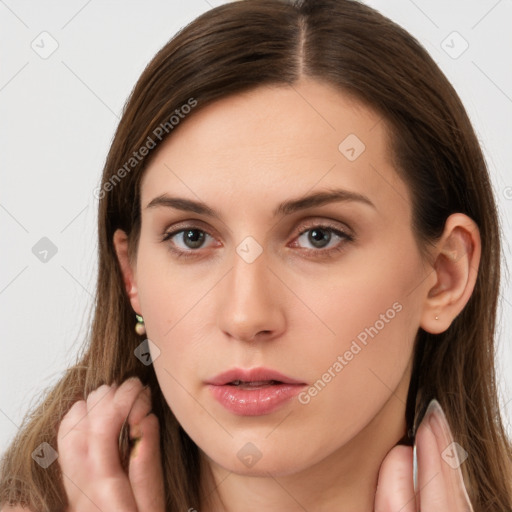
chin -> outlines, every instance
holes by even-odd
[[[260,451],[252,444],[248,443],[234,453],[231,450],[226,453],[219,454],[215,453],[213,457],[206,455],[207,458],[215,464],[230,472],[243,476],[266,477],[270,474],[277,477],[291,475],[303,470],[312,465],[316,461],[303,459],[297,460],[297,451],[290,448],[289,454],[284,454],[282,450],[278,450],[274,448],[267,448]],[[268,453],[264,454],[267,449]]]

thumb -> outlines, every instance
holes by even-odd
[[[132,430],[134,437],[140,438],[136,441],[131,453],[128,474],[137,507],[138,512],[165,512],[165,497],[162,464],[160,450],[160,433],[158,417],[152,413],[143,418]]]

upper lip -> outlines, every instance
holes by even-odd
[[[237,368],[233,368],[219,374],[206,382],[207,384],[218,385],[224,385],[239,380],[244,382],[267,381],[275,380],[282,383],[293,384],[305,384],[305,383],[291,378],[275,370],[263,367],[256,368],[249,369]]]

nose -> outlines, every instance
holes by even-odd
[[[243,341],[269,340],[278,336],[282,333],[285,327],[285,317],[283,309],[283,285],[269,265],[264,251],[260,256],[250,263],[242,257],[235,253],[233,260],[233,266],[223,282],[220,292],[222,299],[218,302],[219,306],[217,314],[219,328],[230,338]]]

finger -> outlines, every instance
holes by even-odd
[[[57,434],[57,443],[61,442],[70,435],[74,435],[78,431],[87,431],[87,405],[85,400],[78,400],[71,406],[61,420],[58,427]]]
[[[437,401],[434,401],[432,405],[432,412],[429,418],[429,422],[432,432],[436,439],[440,460],[440,464],[447,495],[451,501],[454,510],[468,512],[474,512],[468,496],[460,467],[462,462],[459,456],[459,451],[462,447],[454,442],[446,417],[441,407]]]
[[[413,485],[413,452],[411,447],[399,445],[392,448],[382,463],[379,473],[377,489],[375,499],[375,512],[394,512],[398,510],[402,512],[416,512],[416,504]]]
[[[137,506],[138,512],[158,512],[165,511],[165,500],[162,465],[160,447],[160,433],[159,422],[157,416],[151,413],[142,419],[139,424],[140,432],[141,436],[133,450],[130,458],[129,473],[129,478],[133,493]]]
[[[128,420],[130,427],[132,427],[140,423],[143,418],[148,415],[152,408],[151,391],[150,387],[144,387],[139,393],[129,413]]]
[[[91,437],[87,404],[85,400],[81,400],[74,403],[61,421],[57,435],[57,441],[59,456],[58,461],[62,472],[64,489],[71,510],[89,511],[106,510],[107,503],[110,510],[134,510],[134,500],[127,477],[119,478],[114,475],[109,479],[98,478],[94,471],[94,465],[90,458],[89,445]],[[105,392],[105,388],[96,394],[96,398]]]
[[[98,387],[90,392],[87,396],[86,401],[88,412],[92,412],[92,409],[100,405],[102,401],[110,395],[111,397],[115,393],[116,389],[115,387],[104,384]]]
[[[79,400],[72,405],[60,422],[57,432],[57,449],[59,465],[64,474],[67,474],[71,479],[75,479],[82,471],[82,465],[76,464],[76,460],[84,460],[87,455],[87,431],[88,427],[87,418],[87,406],[85,400]]]
[[[129,465],[130,451],[130,446],[133,445],[133,441],[139,437],[140,437],[140,430],[139,423],[151,410],[152,405],[150,387],[145,387],[139,394],[131,408],[129,414],[124,421],[119,436],[119,443],[118,441],[121,464],[124,470],[127,474]]]
[[[89,444],[89,451],[91,459],[94,463],[94,472],[101,477],[108,477],[122,470],[119,452],[119,435],[121,427],[138,395],[142,388],[142,384],[138,378],[131,378],[124,381],[116,390],[109,387],[108,391],[101,386],[87,397],[88,418],[90,427]]]
[[[441,464],[440,454],[436,438],[429,423],[430,414],[426,414],[419,427],[416,434],[416,441],[418,472],[418,504],[422,512],[436,512],[439,510],[449,510],[448,503],[448,497],[446,491]]]

